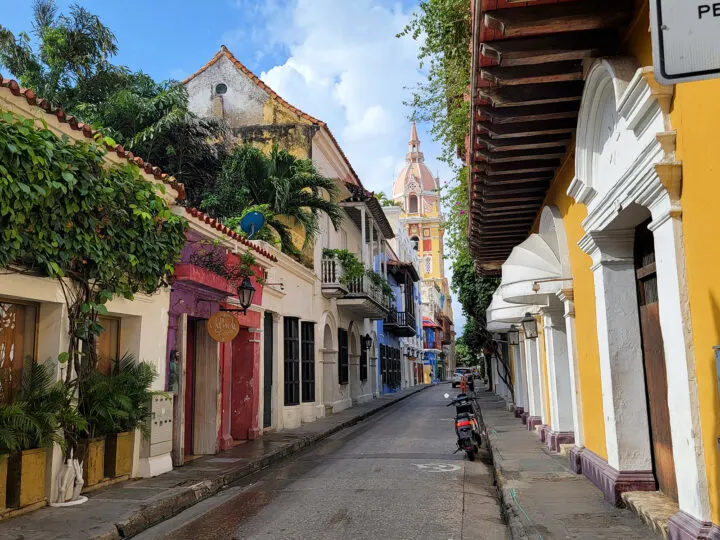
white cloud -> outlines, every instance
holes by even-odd
[[[289,102],[327,123],[339,141],[365,186],[372,191],[391,193],[393,180],[403,164],[409,136],[408,108],[402,103],[410,97],[410,89],[425,77],[418,69],[416,42],[408,38],[399,39],[395,37],[410,19],[411,11],[389,0],[290,0],[284,3],[273,0],[271,11],[276,15],[282,10],[281,25],[276,17],[263,17],[269,23],[265,30],[273,47],[280,47],[287,52],[286,60],[262,73],[261,78]],[[443,178],[449,178],[450,172],[448,166],[434,159],[440,152],[438,145],[432,141],[423,126],[418,126],[428,167]],[[462,327],[461,307],[454,301],[455,325],[458,332]],[[241,5],[248,6],[248,0],[238,0]],[[446,275],[450,277],[449,268],[446,260]]]

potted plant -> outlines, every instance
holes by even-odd
[[[7,471],[7,507],[23,507],[44,501],[46,492],[46,467],[47,449],[55,442],[65,449],[65,439],[62,431],[71,425],[74,430],[80,431],[84,430],[84,421],[73,408],[71,402],[72,391],[61,382],[54,382],[53,371],[48,364],[41,364],[33,360],[23,377],[16,401],[1,408],[3,412],[0,416],[0,429],[4,432],[2,445],[9,451]]]
[[[343,269],[343,274],[339,281],[344,285],[347,285],[351,282],[362,278],[365,273],[365,267],[361,261],[351,252],[346,249],[336,249],[324,248],[322,251],[323,258],[330,259],[335,259],[339,261]]]
[[[105,443],[104,470],[105,477],[114,478],[124,475],[129,475],[132,471],[135,430],[139,428],[144,437],[149,436],[147,420],[151,417],[151,400],[152,394],[150,387],[157,374],[155,368],[146,362],[137,362],[133,356],[127,353],[119,360],[116,372],[110,377],[112,386],[118,399],[118,407],[120,412],[115,430],[107,435]]]

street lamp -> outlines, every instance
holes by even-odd
[[[522,320],[521,323],[523,327],[525,334],[526,339],[534,339],[538,337],[538,331],[537,322],[532,315],[528,312]]]
[[[252,303],[253,297],[255,292],[255,288],[253,286],[249,277],[245,277],[242,282],[240,286],[237,288],[237,292],[240,304],[243,310],[243,313],[245,313]]]
[[[372,343],[372,337],[368,334],[365,335],[365,336],[361,338],[362,340],[361,346],[366,350],[370,350]]]
[[[513,324],[508,332],[508,341],[509,345],[519,345],[519,330]]]

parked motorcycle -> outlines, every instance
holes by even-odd
[[[465,451],[467,456],[470,461],[474,461],[479,450],[479,446],[481,441],[479,426],[473,407],[471,399],[465,394],[461,393],[446,406],[456,406],[455,430],[456,429],[458,451]],[[451,397],[447,393],[443,395],[447,399]]]

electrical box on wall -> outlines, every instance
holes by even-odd
[[[174,396],[169,394],[154,395],[151,399],[151,409],[152,413],[148,422],[148,426],[150,434],[149,440],[143,441],[142,452],[142,457],[153,457],[170,453],[172,449],[173,419],[173,402]]]

